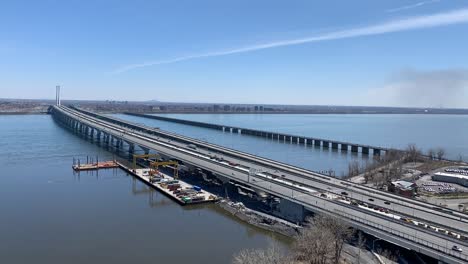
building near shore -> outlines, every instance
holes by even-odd
[[[406,181],[398,180],[400,181],[395,181],[391,182],[388,188],[389,191],[404,196],[409,197],[413,197],[416,191],[417,187],[416,183]]]
[[[432,176],[432,180],[437,181],[451,183],[453,183],[461,185],[465,187],[468,187],[468,177],[467,175],[457,174],[447,173],[441,172],[437,172]]]

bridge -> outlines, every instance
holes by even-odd
[[[341,141],[294,135],[276,132],[266,131],[248,128],[244,128],[233,126],[209,123],[173,118],[169,117],[145,114],[128,112],[125,112],[125,114],[134,116],[147,118],[170,122],[218,130],[225,132],[235,133],[259,137],[267,139],[276,140],[280,142],[295,144],[300,144],[321,147],[325,149],[330,149],[340,150],[344,152],[350,152],[375,155],[377,156],[390,150],[387,148],[354,143]]]
[[[126,147],[131,154],[137,146],[147,153],[152,150],[165,156],[174,158],[186,164],[212,172],[216,175],[248,186],[253,189],[265,192],[281,199],[286,217],[300,217],[307,211],[332,215],[348,222],[354,227],[381,239],[432,257],[444,263],[466,263],[468,259],[468,216],[462,213],[378,190],[343,180],[330,177],[301,168],[188,137],[119,119],[65,106],[52,106],[51,113],[56,121],[73,132],[91,137],[96,141],[119,148]],[[452,245],[457,245],[463,252],[452,250]]]

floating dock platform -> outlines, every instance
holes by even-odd
[[[159,171],[151,176],[151,169],[147,168],[137,169],[132,169],[116,161],[119,167],[142,181],[146,184],[158,190],[182,205],[196,204],[212,202],[219,200],[217,196],[204,190],[197,186],[189,184],[181,180],[172,177]]]
[[[102,161],[104,162],[99,162],[84,164],[75,164],[72,166],[73,170],[77,171],[92,170],[104,169],[111,168],[118,168],[119,166],[119,164],[115,161]]]

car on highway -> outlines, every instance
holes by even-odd
[[[342,195],[346,195],[347,197],[348,193],[346,192],[341,192]]]
[[[385,201],[384,204],[388,205],[392,204],[388,201]]]
[[[452,247],[452,250],[459,252],[460,252],[464,251],[459,247],[455,245]]]
[[[375,200],[371,198],[367,199],[372,202]]]

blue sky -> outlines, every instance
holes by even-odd
[[[0,98],[53,98],[56,83],[61,85],[64,99],[150,100],[196,102],[295,104],[417,106],[438,107],[468,107],[468,0],[396,0],[262,1],[241,0],[231,1],[116,1],[40,1],[2,0],[0,6]]]

